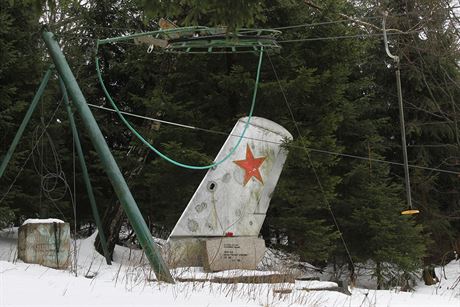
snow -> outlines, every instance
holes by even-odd
[[[41,223],[46,224],[51,223],[49,224],[56,223],[65,223],[62,220],[53,218],[48,218],[50,219],[28,219],[24,221],[22,225],[31,224],[37,224]]]
[[[426,286],[422,281],[416,288],[416,292],[431,295],[435,295],[453,298],[455,298],[460,302],[460,260],[451,262],[443,268],[439,267],[435,268],[435,272],[440,281],[436,285]],[[459,307],[460,303],[457,306]]]
[[[310,290],[325,288],[331,287],[330,288],[336,287],[339,285],[338,284],[334,282],[321,281],[311,280],[313,281],[308,281],[296,280],[295,283],[295,288],[299,290],[306,289],[312,289]]]
[[[216,273],[206,273],[200,268],[184,268],[172,270],[173,277],[189,278],[191,281],[177,283],[173,285],[155,281],[155,277],[146,262],[145,258],[140,251],[119,246],[115,249],[113,266],[106,265],[103,257],[95,252],[93,246],[95,235],[83,240],[77,240],[77,256],[78,262],[76,266],[77,276],[70,269],[65,271],[56,270],[33,264],[27,264],[16,259],[17,227],[9,230],[0,231],[0,306],[161,306],[308,306],[321,307],[364,306],[387,307],[407,306],[460,307],[460,286],[458,281],[460,274],[460,261],[452,261],[443,269],[439,268],[435,271],[442,282],[432,286],[424,286],[422,280],[413,292],[402,292],[395,290],[370,290],[362,288],[351,289],[352,295],[348,296],[334,291],[315,291],[311,289],[335,287],[336,283],[321,281],[297,281],[293,283],[261,284],[249,284],[237,283],[233,284],[215,283],[199,280],[217,277],[228,277],[276,274],[274,271],[249,271],[235,270]]]

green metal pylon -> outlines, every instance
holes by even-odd
[[[161,255],[158,247],[154,242],[150,232],[134,199],[125,180],[124,179],[97,123],[87,104],[85,99],[58,43],[55,39],[53,34],[45,29],[42,33],[43,38],[60,77],[63,81],[68,92],[87,129],[91,140],[101,160],[103,166],[130,222],[158,280],[175,283]]]
[[[1,178],[9,162],[24,131],[31,117],[43,94],[47,84],[49,80],[53,70],[53,66],[50,66],[42,79],[42,81],[33,99],[19,128],[18,129],[13,141],[8,150],[0,165],[0,178]]]

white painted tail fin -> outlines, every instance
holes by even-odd
[[[283,127],[269,120],[258,117],[252,117],[244,138],[235,152],[227,161],[208,171],[183,213],[172,232],[169,238],[200,237],[245,236],[258,236],[266,215],[267,209],[287,156],[287,151],[280,145],[287,139],[292,139],[292,135]],[[227,155],[236,144],[243,130],[248,118],[240,118],[215,159],[217,161]]]

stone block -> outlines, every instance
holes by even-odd
[[[222,237],[220,238],[209,238],[205,240],[205,248],[203,260],[203,266],[205,271],[212,272],[227,270],[238,269],[255,270],[258,264],[261,260],[265,252],[265,244],[264,240],[256,237]]]
[[[197,238],[187,237],[185,238],[170,238],[165,246],[163,246],[162,253],[163,258],[167,263],[169,268],[186,267],[199,267],[203,266],[203,258],[205,246],[205,238]]]
[[[61,269],[65,269],[69,266],[70,260],[70,229],[69,224],[59,220],[53,219],[37,220],[39,219],[30,219],[25,221],[23,225],[19,227],[18,240],[18,258],[27,263],[33,263],[38,264],[52,268]]]

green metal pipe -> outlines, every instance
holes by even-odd
[[[82,169],[84,183],[86,188],[91,206],[92,212],[96,225],[98,229],[98,233],[102,247],[105,258],[108,265],[111,265],[110,255],[108,250],[106,238],[102,227],[102,223],[100,217],[96,202],[91,184],[86,164],[76,125],[69,101],[67,91],[63,82],[62,79],[59,79],[59,83],[66,107],[75,144],[81,169]]]
[[[43,94],[50,77],[53,70],[53,66],[51,65],[45,74],[28,110],[27,111],[23,120],[20,126],[17,131],[12,143],[9,148],[2,161],[0,167],[0,178],[2,177],[7,166],[26,127],[31,117]]]
[[[138,37],[149,36],[165,33],[166,34],[173,34],[179,32],[189,31],[191,32],[196,30],[205,29],[208,27],[200,26],[192,26],[190,27],[184,27],[172,29],[162,29],[154,31],[135,33],[136,34],[127,35],[116,37],[99,40],[97,42],[98,45],[101,45],[111,43],[124,41],[131,40]]]
[[[386,20],[388,13],[384,12],[382,23],[384,42],[385,50],[388,56],[394,60],[396,65],[396,80],[397,86],[398,104],[400,120],[401,140],[403,153],[403,157],[405,177],[406,196],[408,204],[409,209],[412,209],[412,205],[411,190],[409,169],[408,162],[407,147],[405,127],[404,110],[402,95],[401,83],[400,72],[400,60],[399,56],[393,55],[390,51],[388,46],[388,42],[386,30]]]
[[[81,90],[53,34],[45,29],[42,33],[43,38],[56,67],[75,106],[81,117],[93,144],[101,160],[103,166],[130,222],[158,280],[175,283],[161,255],[158,247],[154,242],[150,232],[134,199],[120,171],[114,158],[111,153],[102,133],[99,128],[97,123],[89,108]]]

